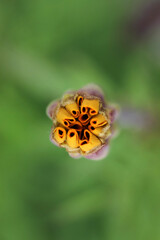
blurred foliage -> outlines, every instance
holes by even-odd
[[[0,111],[0,194],[0,240],[48,240],[52,239],[61,240],[68,239],[85,240],[111,240],[160,239],[160,173],[160,151],[159,124],[160,53],[158,25],[151,23],[142,37],[135,32],[134,22],[140,21],[139,16],[145,16],[144,8],[148,5],[148,1],[106,0],[94,1],[36,0],[19,0],[9,1],[0,1]],[[121,107],[126,106],[131,106],[137,109],[145,110],[156,119],[156,124],[145,130],[127,129],[120,127],[120,136],[111,142],[111,148],[109,156],[102,161],[96,162],[84,159],[75,160],[70,158],[64,149],[58,149],[49,142],[49,134],[52,122],[45,115],[46,106],[53,99],[60,98],[64,91],[71,89],[78,89],[84,85],[94,82],[101,86],[109,100],[119,103]],[[150,1],[151,6],[155,3]]]

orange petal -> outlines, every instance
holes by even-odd
[[[70,112],[71,113],[73,117],[77,118],[79,115],[80,114],[78,105],[74,102],[75,103],[71,103],[65,106],[66,110]]]
[[[55,128],[53,132],[54,136],[54,138],[59,144],[63,143],[66,139],[66,130],[65,129],[61,127],[56,127],[58,128]]]
[[[94,117],[90,120],[90,124],[94,127],[96,128],[99,127],[106,125],[108,123],[105,116],[101,114],[98,114],[98,115]]]
[[[77,131],[82,131],[82,127],[83,128],[81,123],[77,121],[73,123],[71,123],[69,127],[76,130]]]
[[[90,117],[88,113],[84,114],[81,114],[78,119],[82,124],[83,125],[89,124],[88,123],[90,119]]]
[[[78,96],[77,99],[77,103],[79,107],[80,107],[83,101],[83,97],[82,96]]]
[[[86,129],[84,132],[85,139],[81,141],[80,142],[80,147],[83,152],[87,152],[101,145],[101,141],[93,134],[88,130]]]
[[[81,107],[81,114],[86,114],[88,111],[88,107],[83,107],[85,106]]]
[[[57,115],[57,121],[67,127],[71,124],[70,123],[76,122],[75,121],[74,117],[65,109],[66,108],[61,107],[58,112]]]
[[[89,113],[92,117],[92,115],[97,115],[99,111],[99,100],[97,99],[91,99],[93,100],[89,99],[84,99],[81,106],[81,111],[82,113],[84,109],[89,109]]]
[[[78,142],[79,139],[77,131],[74,129],[70,129],[67,134],[67,143],[69,147],[73,148],[77,148],[79,145],[79,140]]]

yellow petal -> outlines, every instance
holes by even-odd
[[[78,119],[82,124],[83,125],[87,125],[90,119],[90,117],[88,113],[84,114],[80,114],[79,118]]]
[[[63,143],[66,139],[66,130],[65,129],[61,127],[56,127],[58,128],[55,128],[53,132],[54,134],[54,138],[59,144]]]
[[[80,141],[80,147],[83,152],[87,152],[101,145],[101,141],[93,134],[88,130],[86,130],[85,129],[84,134],[85,139]]]
[[[95,128],[93,126],[89,125],[88,127],[89,131],[91,131],[94,135],[98,136],[102,133],[103,127],[99,127]]]
[[[73,148],[77,148],[79,145],[79,139],[77,131],[74,129],[70,129],[67,134],[67,143],[69,147]]]
[[[99,111],[99,100],[97,99],[91,99],[93,100],[89,99],[84,99],[81,106],[81,112],[84,113],[88,110],[86,109],[89,109],[89,114],[92,115],[90,116],[97,115]]]
[[[57,115],[57,121],[67,127],[71,124],[70,123],[76,122],[75,121],[74,117],[65,109],[66,108],[61,107],[58,112]]]
[[[96,128],[99,127],[103,126],[107,124],[107,121],[105,116],[101,114],[98,114],[98,115],[94,117],[90,120],[90,124],[94,127]]]
[[[109,125],[107,128],[107,124],[105,127],[100,127],[94,128],[93,126],[89,125],[88,128],[93,134],[99,137],[105,137],[105,139],[109,137],[111,134],[111,130],[109,129]]]
[[[82,96],[78,96],[77,99],[77,105],[80,107],[83,101],[83,97]]]
[[[78,105],[75,103],[71,103],[65,106],[66,110],[70,112],[71,113],[73,117],[77,118],[79,115],[80,114]]]

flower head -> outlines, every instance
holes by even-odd
[[[90,159],[97,160],[104,158],[107,155],[109,147],[109,141],[112,136],[114,131],[113,124],[117,116],[117,109],[113,106],[105,102],[103,92],[98,86],[94,85],[89,85],[77,91],[73,91],[65,93],[61,100],[51,102],[47,108],[47,115],[53,120],[53,125],[51,131],[50,138],[51,142],[58,146],[66,149],[71,157],[76,158],[83,156]]]

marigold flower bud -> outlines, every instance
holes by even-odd
[[[47,108],[47,112],[48,116],[52,119],[53,123],[52,130],[50,137],[51,141],[56,145],[65,148],[68,152],[71,157],[76,158],[83,156],[89,159],[96,160],[102,159],[107,155],[109,146],[109,141],[113,134],[114,129],[113,124],[117,115],[117,109],[108,103],[105,102],[103,93],[100,88],[94,85],[90,85],[82,89],[68,93],[63,96],[61,100],[52,102]]]

